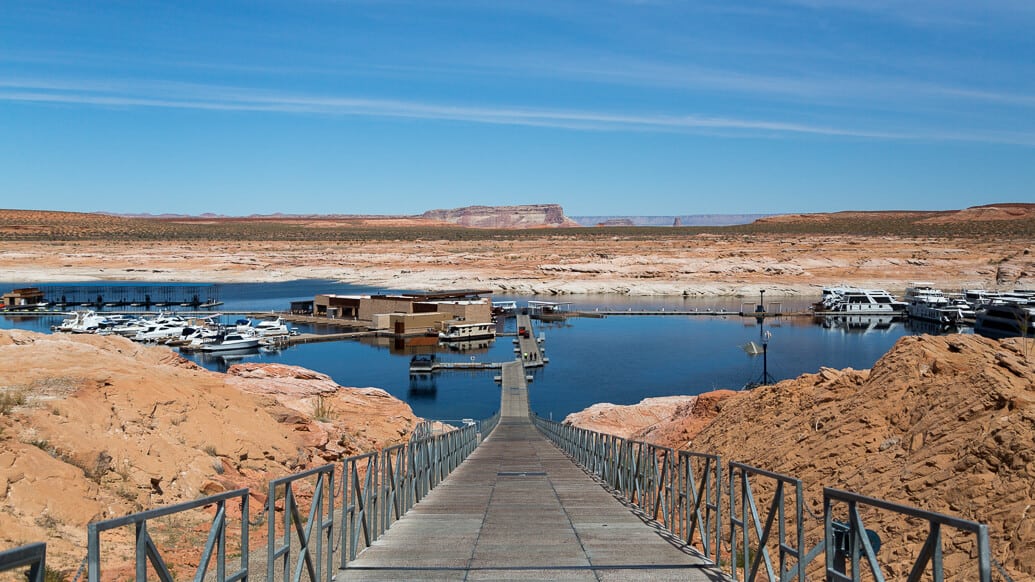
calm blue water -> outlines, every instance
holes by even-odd
[[[610,316],[603,318],[573,318],[561,323],[534,322],[534,334],[544,334],[548,364],[535,372],[530,391],[531,407],[541,415],[557,418],[599,402],[632,404],[646,397],[699,393],[718,388],[739,388],[762,379],[762,355],[750,356],[740,347],[751,341],[762,343],[757,321],[733,316]],[[408,402],[418,416],[447,420],[487,417],[498,408],[499,394],[493,371],[443,371],[430,382],[412,383],[407,372],[411,355],[435,351],[442,360],[495,362],[514,359],[511,337],[502,336],[485,349],[460,352],[439,348],[424,338],[401,341],[384,338],[296,345],[279,352],[216,356],[185,354],[207,368],[221,372],[237,361],[272,362],[302,366],[328,374],[342,386],[379,387]],[[857,324],[852,330],[843,325],[821,325],[808,318],[767,319],[766,327],[772,335],[768,345],[768,372],[777,381],[826,368],[870,368],[901,336],[917,333],[902,321],[885,326]],[[317,293],[358,293],[378,290],[325,281],[297,281],[272,284],[228,284],[219,286],[220,310],[285,310],[291,300],[311,299]],[[740,310],[741,300],[662,298],[631,298],[623,296],[576,296],[573,307],[580,310],[625,311],[629,309],[706,310],[720,308]],[[0,317],[0,327],[46,331],[62,317],[22,318]],[[784,311],[802,308],[808,301],[784,304]],[[514,320],[508,320],[502,330],[513,332]],[[20,285],[0,285],[1,293]]]

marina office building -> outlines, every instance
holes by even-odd
[[[313,315],[337,319],[353,319],[370,323],[373,329],[389,330],[398,334],[407,334],[442,328],[446,322],[487,323],[492,321],[491,299],[481,296],[491,294],[489,290],[456,290],[452,291],[367,295],[341,295],[323,294],[315,296],[313,303]]]

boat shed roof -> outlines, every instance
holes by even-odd
[[[434,300],[457,299],[469,298],[493,294],[492,290],[478,289],[463,289],[461,290],[425,291],[417,291],[375,295],[375,297],[401,297],[422,300]]]

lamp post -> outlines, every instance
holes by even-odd
[[[763,357],[763,369],[762,384],[767,386],[769,379],[767,368],[767,346],[772,333],[766,329],[762,335]]]

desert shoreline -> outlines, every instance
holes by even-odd
[[[696,237],[650,241],[617,239],[557,241],[545,236],[526,240],[486,241],[411,240],[323,242],[201,242],[7,241],[0,250],[0,281],[16,284],[122,281],[220,283],[255,283],[321,279],[389,289],[485,289],[508,295],[568,295],[609,294],[635,296],[754,297],[763,289],[771,297],[817,297],[822,287],[842,284],[900,290],[913,281],[928,281],[949,291],[964,288],[1018,288],[1035,286],[1035,259],[1026,240],[994,241],[889,237],[816,236]]]

